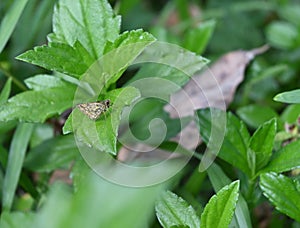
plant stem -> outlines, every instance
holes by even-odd
[[[246,195],[246,199],[250,208],[252,209],[252,208],[254,204],[253,196],[255,187],[256,181],[252,179],[251,178],[248,182],[248,187],[249,185],[248,190]]]
[[[10,73],[2,67],[1,63],[0,65],[0,69],[7,78],[11,78],[12,80],[16,85],[17,86],[22,90],[25,91],[27,90],[26,86],[20,81],[16,78]]]

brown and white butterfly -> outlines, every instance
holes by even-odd
[[[85,103],[77,104],[76,106],[78,109],[92,120],[97,120],[101,115],[101,114],[106,112],[109,108],[111,104],[110,100],[108,98],[107,100],[95,102]]]

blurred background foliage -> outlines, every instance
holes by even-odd
[[[276,102],[272,99],[277,93],[293,89],[299,88],[300,58],[300,1],[294,0],[266,0],[262,1],[242,0],[193,0],[189,1],[181,0],[124,0],[120,1],[110,0],[117,14],[122,15],[122,31],[141,28],[152,33],[159,40],[177,44],[197,53],[209,59],[213,62],[225,53],[240,49],[249,50],[267,44],[271,45],[269,51],[259,56],[248,66],[245,79],[239,88],[229,110],[237,113],[250,127],[255,128],[267,118],[300,109],[299,105],[285,110],[286,105]],[[90,180],[86,191],[80,191],[76,197],[71,196],[72,189],[59,186],[53,187],[50,196],[45,194],[48,190],[47,182],[50,176],[41,173],[38,179],[38,188],[34,189],[29,179],[30,174],[26,171],[21,178],[21,184],[32,196],[20,194],[20,198],[14,204],[14,210],[27,211],[37,207],[51,197],[44,210],[35,221],[38,225],[44,220],[47,213],[58,217],[55,221],[48,217],[49,227],[53,227],[66,224],[72,226],[76,221],[63,221],[71,211],[70,206],[74,207],[75,213],[89,215],[85,210],[93,203],[91,211],[99,209],[97,203],[104,205],[98,214],[116,210],[122,202],[129,208],[134,208],[148,196],[148,201],[144,203],[150,206],[140,218],[141,225],[147,219],[151,225],[154,217],[152,210],[153,200],[157,195],[158,187],[139,191],[138,197],[132,197],[132,191],[125,188],[120,189],[107,183],[100,185],[94,183],[97,178],[91,174],[83,181],[75,179],[75,184],[83,185]],[[0,56],[0,89],[2,90],[8,77],[12,77],[23,85],[23,80],[33,75],[43,73],[50,73],[43,69],[14,59],[18,55],[29,49],[47,42],[46,37],[51,31],[51,22],[55,0],[29,0],[8,43]],[[30,142],[31,147],[36,146],[47,140],[54,140],[46,145],[50,147],[63,139],[53,139],[54,135],[58,135],[57,127],[55,122],[49,121],[36,127]],[[14,123],[6,124],[1,123],[1,142],[1,165],[5,164],[7,153],[13,133],[6,130],[16,125]],[[211,195],[211,185],[207,180],[201,190],[200,202],[205,203],[207,198]],[[30,212],[25,220],[20,214],[16,213],[13,218],[6,214],[2,215],[8,222],[19,221],[29,221],[33,218]],[[0,21],[14,2],[10,0],[1,0],[0,7]],[[13,83],[12,95],[22,91],[22,86]],[[87,197],[91,194],[102,194],[102,202],[94,201],[94,197]],[[195,191],[192,177],[186,186],[191,192]],[[227,167],[228,176],[234,175],[232,168],[221,162],[222,166]],[[102,221],[111,218],[112,214],[106,213],[107,218],[99,217]],[[187,190],[178,190],[188,199]],[[39,196],[39,205],[35,205],[34,197]],[[195,208],[202,206],[197,202],[191,202]],[[108,201],[117,202],[107,209]],[[74,148],[61,148],[61,150],[74,151]],[[87,203],[80,208],[84,197]],[[126,76],[120,80],[124,83],[128,80]],[[59,212],[61,208],[65,208],[62,216]],[[204,48],[199,48],[199,42],[203,43]],[[293,123],[297,117],[287,120]],[[279,216],[275,217],[275,221],[280,221]],[[198,177],[203,174],[193,173]],[[122,219],[120,224],[127,224]],[[102,193],[103,187],[108,191]],[[64,202],[57,206],[56,202]],[[90,215],[97,217],[97,213]],[[87,223],[81,225],[94,225]],[[74,156],[71,152],[70,157]],[[191,172],[192,168],[188,167]]]
[[[157,0],[153,1],[139,1],[135,0],[117,1],[110,1],[117,14],[122,14],[122,31],[141,28],[152,33],[159,40],[177,44],[204,56],[213,61],[224,53],[239,49],[249,50],[267,43],[271,46],[270,50],[263,55],[256,58],[248,68],[246,79],[238,93],[232,107],[248,104],[254,102],[280,109],[282,105],[272,102],[272,97],[279,92],[299,87],[297,76],[299,72],[300,44],[300,17],[299,13],[300,7],[300,1],[275,0],[261,1],[243,1],[233,0],[219,1],[215,0],[193,1],[176,0],[170,1]],[[21,81],[34,74],[43,73],[43,69],[15,60],[14,57],[35,46],[47,43],[45,36],[51,32],[51,19],[55,0],[31,0],[27,4],[5,49],[1,54],[0,59],[1,69],[0,73],[1,89],[6,79],[5,75],[12,74]],[[13,1],[1,0],[0,19],[11,6]],[[199,40],[207,44],[206,48],[199,49]],[[14,91],[19,91],[14,85]],[[121,79],[126,82],[126,77]]]

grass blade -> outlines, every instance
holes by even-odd
[[[9,10],[3,19],[1,24],[0,27],[0,54],[4,48],[18,21],[24,8],[27,3],[28,0],[20,0],[18,1],[14,1],[14,2]]]
[[[15,192],[17,186],[21,171],[26,150],[34,125],[29,123],[20,123],[17,128],[14,134],[10,148],[7,166],[5,175],[4,180],[2,194],[2,200],[3,205],[2,206],[4,210],[10,210],[12,205]]]

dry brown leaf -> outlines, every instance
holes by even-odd
[[[231,52],[223,56],[205,71],[201,74],[193,76],[189,82],[179,91],[171,96],[169,104],[165,106],[165,111],[169,112],[169,113],[172,118],[193,115],[194,110],[210,107],[216,107],[224,110],[233,99],[237,86],[243,81],[245,68],[252,59],[258,54],[265,52],[269,48],[266,46],[262,46],[262,47],[248,51],[239,50]]]
[[[54,182],[59,181],[69,184],[72,184],[72,179],[70,177],[70,170],[55,170],[52,174],[50,180],[49,179],[49,184],[53,184]]]

